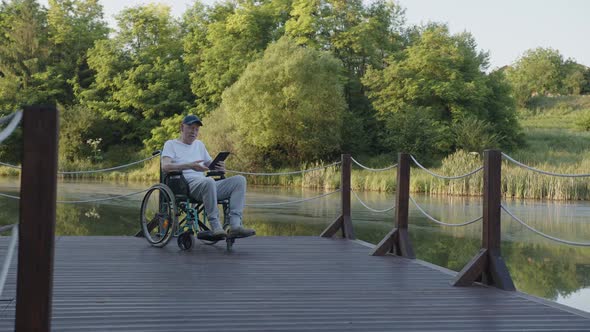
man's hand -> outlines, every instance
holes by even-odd
[[[219,161],[216,166],[215,169],[217,171],[221,171],[225,172],[225,162],[223,161]]]
[[[194,162],[188,164],[190,168],[198,172],[204,172],[209,170],[209,168],[205,166],[201,165],[201,163],[205,160],[198,160]]]

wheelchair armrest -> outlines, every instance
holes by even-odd
[[[216,177],[215,180],[225,179],[225,171],[220,171],[216,170],[214,171],[208,171],[206,175],[206,177]]]

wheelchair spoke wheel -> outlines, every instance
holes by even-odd
[[[141,207],[140,224],[144,236],[151,245],[158,247],[163,247],[168,243],[174,234],[177,224],[177,209],[173,194],[169,188],[163,184],[156,184],[149,189],[143,199]]]

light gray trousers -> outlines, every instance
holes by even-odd
[[[243,209],[245,205],[246,179],[242,175],[237,175],[221,180],[215,181],[213,178],[203,177],[187,179],[192,197],[203,202],[205,211],[212,229],[216,229],[220,227],[219,218],[219,212],[217,202],[218,200],[229,199],[229,221],[231,226],[234,227],[241,225]]]

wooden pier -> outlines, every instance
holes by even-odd
[[[342,155],[341,215],[318,237],[257,237],[239,240],[230,253],[225,250],[225,244],[216,246],[198,245],[191,251],[182,251],[173,243],[161,249],[152,247],[141,237],[55,237],[57,153],[57,112],[54,107],[25,107],[23,118],[23,162],[21,180],[18,260],[12,259],[0,304],[0,331],[258,331],[590,331],[590,314],[516,291],[500,253],[501,171],[501,151],[486,150],[484,165],[484,201],[481,251],[458,274],[415,259],[408,234],[409,155],[400,153],[396,195],[396,216],[394,229],[375,247],[354,239],[351,217],[350,192],[351,156]],[[10,238],[0,237],[0,257],[7,257]],[[343,238],[332,238],[340,230]]]
[[[198,243],[192,251],[183,252],[172,242],[163,249],[150,247],[145,239],[132,237],[56,237],[51,325],[52,331],[409,331],[590,331],[590,314],[514,291],[510,292],[487,286],[453,287],[451,283],[456,273],[423,262],[392,255],[371,256],[372,248],[368,244],[353,240],[315,237],[257,237],[238,240],[232,252],[226,252],[224,243],[212,246]],[[0,331],[13,331],[15,322],[16,262],[14,258],[0,306]],[[0,238],[0,257],[5,257],[9,238]]]

